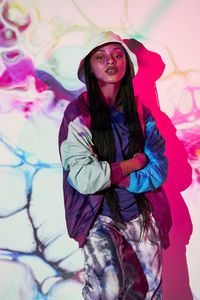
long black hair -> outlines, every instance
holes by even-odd
[[[84,61],[84,69],[87,89],[89,110],[91,117],[91,131],[94,145],[94,149],[100,160],[105,160],[109,162],[115,162],[116,158],[116,152],[115,141],[110,118],[110,112],[109,107],[103,99],[97,80],[92,72],[90,62],[89,54]],[[129,132],[129,145],[127,153],[124,158],[124,160],[132,158],[134,154],[140,151],[144,152],[145,139],[142,130],[137,110],[133,88],[131,74],[130,64],[128,55],[124,49],[126,60],[126,71],[124,76],[121,81],[116,101],[119,99],[122,103],[126,122]],[[114,189],[114,186],[112,186],[102,192],[112,215],[112,218],[117,222],[122,222],[122,218],[120,212],[118,200],[118,196]],[[148,222],[148,213],[150,210],[149,204],[147,199],[143,193],[139,194],[134,194],[138,207],[139,214],[143,216],[143,225],[146,226]]]

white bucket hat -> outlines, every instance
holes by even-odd
[[[85,82],[84,64],[84,60],[89,53],[95,48],[104,44],[111,43],[120,43],[126,51],[129,57],[130,64],[131,68],[131,74],[132,78],[135,76],[138,70],[138,66],[137,62],[136,55],[132,52],[130,50],[120,37],[120,36],[116,34],[111,31],[104,31],[106,32],[101,32],[93,36],[91,40],[89,41],[85,51],[85,54],[79,65],[78,72],[78,77],[84,84]]]

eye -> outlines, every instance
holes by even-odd
[[[99,55],[94,58],[97,60],[103,60],[104,58],[104,56],[101,56]]]
[[[118,51],[114,53],[114,57],[117,59],[119,59],[123,57],[123,53],[120,51]]]

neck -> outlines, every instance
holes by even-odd
[[[119,92],[120,82],[113,84],[103,83],[99,82],[99,84],[100,90],[103,96],[105,102],[110,106],[114,106],[116,101],[118,90]]]

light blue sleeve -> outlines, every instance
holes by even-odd
[[[61,157],[62,163],[64,170],[69,170],[68,178],[68,182],[78,191],[83,194],[93,194],[99,191],[103,190],[107,188],[111,185],[111,169],[110,164],[106,161],[100,161],[92,155],[89,149],[89,144],[93,145],[92,139],[92,135],[90,131],[81,121],[78,116],[77,118],[70,122],[68,126],[68,134],[66,139],[62,142],[61,147]]]
[[[141,170],[135,171],[130,174],[130,182],[129,186],[127,190],[134,193],[140,193],[144,192],[151,191],[159,187],[165,183],[167,178],[168,164],[168,160],[163,154],[165,151],[165,142],[155,124],[155,121],[151,115],[148,115],[146,122],[146,129],[145,146],[144,153],[148,156],[149,160],[148,164]]]

